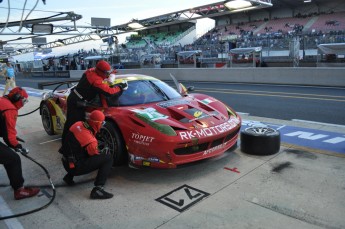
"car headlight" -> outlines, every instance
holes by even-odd
[[[145,116],[142,115],[138,113],[137,112],[136,117],[137,117],[152,127],[160,132],[169,136],[175,136],[177,135],[173,128],[171,126],[163,124],[157,123],[151,120]]]

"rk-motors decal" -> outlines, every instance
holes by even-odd
[[[235,117],[231,117],[227,122],[211,127],[200,129],[196,129],[189,131],[183,131],[179,132],[179,133],[181,140],[189,140],[193,138],[197,138],[211,136],[215,135],[228,131],[232,129],[238,125],[240,121],[236,118]]]
[[[155,200],[177,211],[181,212],[189,208],[198,202],[210,195],[209,193],[202,191],[192,187],[185,184],[185,185],[182,186],[158,198]]]

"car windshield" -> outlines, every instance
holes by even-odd
[[[132,81],[128,81],[128,89],[123,91],[122,95],[118,97],[108,97],[107,100],[109,106],[130,106],[155,102],[165,101],[178,98],[182,97],[178,92],[167,84],[159,80],[136,80]]]

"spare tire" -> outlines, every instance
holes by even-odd
[[[280,148],[280,132],[272,128],[266,127],[250,127],[243,130],[240,135],[241,141],[240,146],[241,144],[241,151],[248,154],[255,155],[271,155],[279,152]]]

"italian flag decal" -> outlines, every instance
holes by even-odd
[[[208,104],[215,101],[209,98],[205,99],[200,101],[205,104]]]

